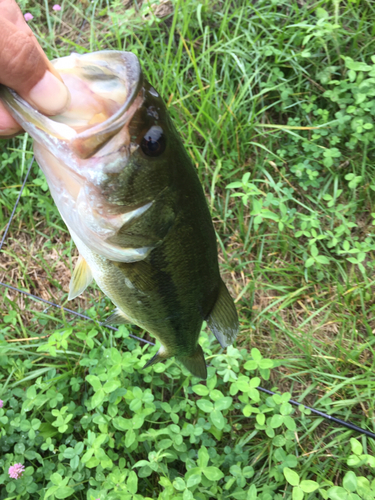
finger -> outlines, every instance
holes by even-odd
[[[24,19],[23,15],[17,3],[13,0],[0,0],[0,8],[1,16],[8,20],[13,24],[19,29],[25,31],[31,31],[29,27],[26,23]]]
[[[29,102],[42,112],[48,114],[56,114],[62,111],[69,103],[69,94],[60,77],[46,57],[28,26],[24,22],[19,20],[19,15],[11,17],[7,9],[7,14],[13,21],[22,26],[21,30],[12,22],[4,17],[0,17],[0,82],[12,88]],[[0,0],[9,6],[9,0]]]
[[[22,130],[20,126],[6,110],[0,100],[0,138],[11,136],[16,134]]]

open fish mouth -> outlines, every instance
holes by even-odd
[[[108,193],[115,191],[118,177],[126,165],[132,152],[138,148],[138,144],[132,144],[129,132],[129,123],[144,99],[143,77],[138,58],[130,52],[103,51],[90,54],[75,54],[52,61],[72,95],[70,105],[62,114],[51,117],[47,117],[36,110],[11,89],[0,85],[0,97],[14,117],[34,139],[34,150],[36,158],[46,177],[54,200],[68,228],[76,233],[89,248],[110,260],[130,262],[143,259],[153,248],[148,246],[139,248],[119,246],[113,243],[113,238],[121,227],[142,215],[152,205],[153,199],[131,206],[122,206],[118,203],[113,203]]]
[[[79,158],[86,159],[94,154],[129,121],[134,112],[134,102],[142,89],[143,77],[137,56],[129,52],[104,51],[96,53],[80,55],[74,53],[69,56],[54,60],[52,63],[59,72],[71,95],[71,101],[68,107],[62,114],[51,117],[46,117],[37,111],[12,90],[1,86],[1,96],[19,121],[35,140],[42,142],[49,139],[43,135],[43,132],[58,140],[66,141],[72,150]],[[26,123],[27,118],[31,124]]]

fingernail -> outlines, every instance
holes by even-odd
[[[0,130],[0,139],[9,139],[15,137],[19,134],[21,133],[22,129],[17,129],[19,130],[9,131],[4,131]]]
[[[28,101],[36,107],[40,111],[49,115],[54,115],[60,113],[68,106],[70,99],[69,91],[63,83],[49,71],[47,70],[41,80],[33,87],[29,93]]]

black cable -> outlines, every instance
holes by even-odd
[[[350,429],[368,436],[375,439],[375,434],[354,424],[342,420],[332,416],[293,400],[288,400],[289,403],[295,406],[303,406],[311,411],[312,413],[336,423]],[[7,284],[0,282],[0,286],[3,286],[14,291],[16,291],[34,299],[63,310],[67,313],[72,314],[81,318],[97,323],[95,320],[83,314],[77,312],[36,296],[28,292],[19,289]],[[131,334],[130,337],[150,345],[154,345],[156,344]],[[267,389],[258,386],[257,389],[260,391],[270,395],[275,395],[276,393]],[[104,326],[113,330],[118,331],[116,327],[102,323],[98,323],[100,326]]]
[[[375,440],[375,434],[367,430],[357,426],[354,424],[342,420],[327,414],[298,402],[293,400],[288,400],[289,403],[295,406],[303,406],[311,411],[312,413],[322,417],[343,426],[366,435]],[[270,395],[274,395],[278,393],[276,393],[267,389],[260,387],[256,387],[260,391],[266,393]]]
[[[61,309],[65,312],[96,323],[100,326],[108,328],[115,331],[118,331],[118,328],[105,324],[105,322],[97,322],[93,319],[88,316],[56,304],[50,301],[43,299],[23,290],[17,288],[7,284],[0,282],[0,286],[16,291],[34,299],[42,302],[51,306]],[[129,336],[135,339],[140,341],[152,345],[156,345],[149,341],[136,336],[130,333]]]
[[[303,406],[311,411],[312,413],[336,423],[347,428],[366,435],[375,440],[375,434],[354,424],[342,420],[304,405],[303,404],[293,400],[287,401],[294,406]],[[111,326],[104,323],[97,322],[88,316],[77,312],[36,296],[28,292],[19,289],[7,284],[0,282],[0,286],[3,286],[14,291],[19,292],[34,299],[63,310],[67,313],[72,314],[87,320],[97,323],[101,326],[104,326],[113,330],[118,331],[116,327]],[[22,186],[15,204],[11,215],[0,244],[0,252],[4,242],[17,207],[24,188],[34,160],[34,155],[31,161]],[[129,333],[130,337],[150,345],[154,345],[156,344]],[[270,395],[274,395],[277,393],[261,387],[257,387],[258,390]]]
[[[29,166],[24,180],[17,199],[14,206],[9,220],[4,233],[2,239],[0,243],[0,252],[8,232],[11,223],[13,218],[21,196],[27,181],[32,165],[34,161],[34,155],[32,158]]]

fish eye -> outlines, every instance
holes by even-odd
[[[163,130],[160,126],[152,126],[147,132],[143,138],[140,145],[143,152],[146,156],[156,157],[160,155],[164,152],[166,145],[166,140],[164,135]]]

